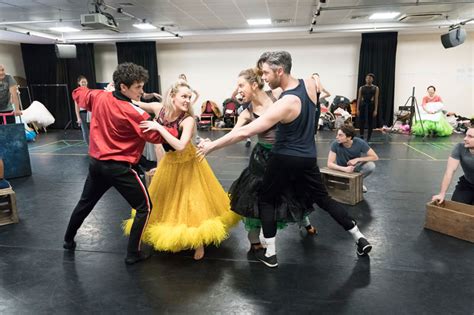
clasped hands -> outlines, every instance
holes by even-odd
[[[349,160],[347,163],[348,166],[345,167],[345,171],[349,173],[353,173],[355,170],[356,165],[361,162],[360,161],[359,158],[356,158]]]
[[[202,161],[206,155],[213,151],[213,145],[212,141],[208,138],[205,139],[201,138],[197,146],[197,150],[196,155],[198,157],[199,161]]]

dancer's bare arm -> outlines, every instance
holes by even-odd
[[[198,153],[203,156],[213,151],[250,137],[254,135],[265,131],[269,129],[279,122],[285,123],[293,120],[300,114],[301,104],[299,98],[293,95],[287,95],[276,102],[262,115],[251,123],[234,130],[225,136],[215,141],[200,141]]]
[[[460,161],[451,157],[448,158],[447,166],[442,182],[440,192],[432,197],[432,201],[436,201],[438,203],[442,203],[444,202],[446,193],[452,180],[452,178],[458,167],[460,163]]]
[[[163,104],[158,102],[152,102],[148,103],[139,101],[132,101],[134,104],[138,106],[146,112],[155,114],[155,116],[158,116],[160,111],[163,106]]]

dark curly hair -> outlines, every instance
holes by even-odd
[[[132,84],[137,83],[142,83],[140,82],[147,83],[149,76],[148,71],[141,66],[137,65],[133,63],[126,62],[118,65],[116,69],[113,74],[113,81],[116,89],[120,91],[120,84],[124,84],[129,88]]]
[[[346,136],[352,139],[353,139],[356,133],[355,129],[354,128],[351,124],[344,124],[338,129],[341,130]]]

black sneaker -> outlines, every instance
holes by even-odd
[[[264,249],[263,245],[260,243],[251,243],[251,244],[250,248],[248,252],[253,253],[257,251],[257,250]]]
[[[260,249],[256,251],[255,250],[255,255],[258,260],[262,262],[267,266],[271,268],[277,267],[278,265],[277,258],[276,254],[272,256],[268,257],[265,254],[266,250],[264,249]]]
[[[64,249],[70,250],[74,250],[76,247],[76,243],[74,240],[69,242],[68,241],[64,241],[63,246]]]
[[[151,257],[151,256],[152,255],[141,252],[137,255],[128,254],[126,258],[125,259],[125,264],[130,265],[143,261]]]
[[[361,239],[360,237],[357,243],[357,254],[360,256],[365,256],[371,251],[372,247],[372,246],[367,240],[367,239],[362,237]]]

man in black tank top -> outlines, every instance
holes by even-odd
[[[263,115],[249,124],[233,130],[225,136],[213,142],[206,140],[200,141],[198,154],[203,155],[269,129],[273,126],[277,125],[276,141],[264,175],[262,189],[258,195],[258,203],[260,211],[263,232],[267,248],[255,252],[256,257],[266,265],[270,267],[278,266],[276,251],[275,237],[277,232],[277,220],[296,221],[313,210],[313,202],[330,214],[345,230],[350,232],[357,244],[357,254],[361,256],[369,253],[372,247],[360,231],[355,222],[348,214],[344,206],[332,199],[329,195],[322,181],[316,158],[316,148],[314,138],[314,118],[317,99],[315,85],[313,79],[299,80],[291,76],[291,55],[284,51],[264,53],[260,58],[258,64],[263,73],[263,78],[269,85],[273,89],[281,87],[284,91],[278,101],[273,104]],[[284,195],[290,193],[307,205],[306,209],[295,209],[284,203]]]

